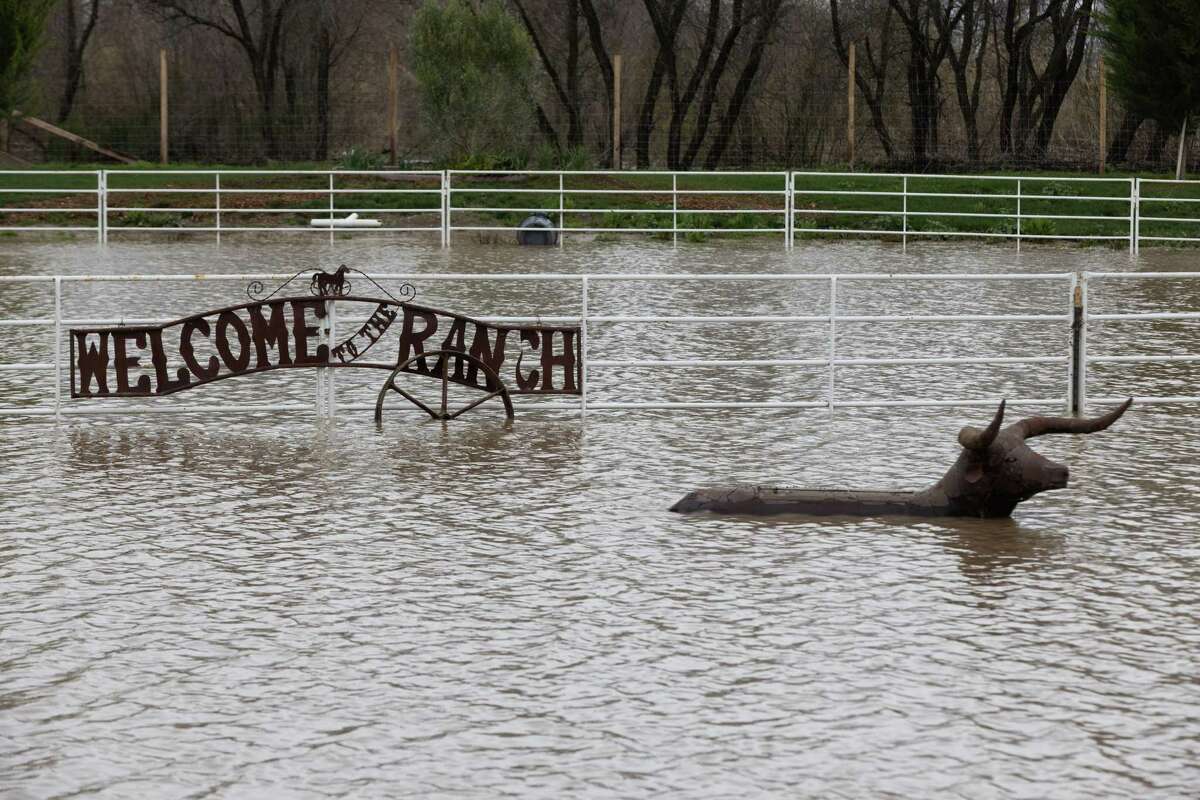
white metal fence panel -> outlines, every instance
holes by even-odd
[[[895,395],[858,399],[846,393],[837,371],[843,368],[1022,366],[1046,365],[1062,375],[1061,391],[1010,398],[1011,403],[1064,408],[1070,405],[1072,359],[1069,338],[1076,275],[1069,273],[980,275],[974,274],[585,274],[451,274],[377,274],[378,281],[416,281],[422,284],[549,282],[564,285],[577,311],[554,317],[537,317],[542,322],[579,322],[582,328],[583,393],[578,402],[545,402],[531,398],[526,408],[589,411],[676,409],[755,409],[991,406],[996,397]],[[318,370],[317,403],[189,403],[185,398],[163,398],[164,402],[63,403],[70,366],[65,361],[67,328],[80,325],[159,324],[169,318],[76,318],[63,313],[63,284],[203,284],[285,280],[287,275],[196,275],[5,276],[0,283],[41,284],[52,294],[50,316],[0,320],[0,327],[44,327],[53,355],[52,360],[0,364],[0,372],[41,372],[54,376],[51,390],[38,402],[0,407],[0,416],[55,416],[115,413],[212,413],[314,410],[329,415],[339,404],[331,370]],[[990,355],[966,352],[930,355],[919,352],[880,357],[838,344],[841,326],[927,325],[966,323],[1049,323],[1065,343],[1059,351]],[[1006,307],[971,313],[858,313],[840,303],[847,284],[945,283],[1046,283],[1061,312],[1016,314]],[[647,326],[786,325],[789,331],[804,328],[811,351],[783,357],[772,347],[751,356],[719,350],[698,356],[665,352],[653,357],[621,357],[615,344],[604,342],[605,328],[630,323]],[[817,376],[818,388],[801,398],[788,380],[774,385],[793,397],[768,397],[737,390],[716,398],[708,393],[713,385],[739,385],[736,379],[717,378],[717,384],[682,381],[688,400],[607,397],[594,387],[608,370],[668,372],[699,370],[735,371],[744,368],[810,370]],[[805,295],[821,305],[815,313],[657,313],[640,294],[621,288],[626,284],[664,287],[729,285],[764,289],[764,295],[785,304],[790,303],[781,286],[802,285],[816,290]],[[494,322],[520,322],[534,317],[484,317]],[[346,315],[338,322],[351,327],[364,321]],[[931,346],[946,339],[936,331],[927,338]],[[708,334],[695,334],[691,341],[708,342]],[[340,404],[343,409],[371,408],[363,405]]]
[[[1023,240],[1064,240],[1124,242],[1132,249],[1135,232],[1135,180],[1128,178],[1092,178],[1021,176],[968,176],[932,174],[793,172],[794,233],[803,237],[864,236],[898,237],[906,246],[909,237],[1011,239],[1019,246]],[[1101,213],[1084,213],[1088,207],[1097,208]]]
[[[103,189],[103,171],[98,171],[0,170],[0,231],[82,233],[96,234],[100,241],[104,241],[102,223],[105,200]]]
[[[1085,385],[1081,392],[1083,402],[1109,403],[1134,395],[1138,403],[1200,403],[1200,392],[1192,365],[1200,361],[1200,301],[1194,302],[1191,308],[1181,308],[1187,297],[1200,298],[1200,272],[1090,272],[1083,275],[1084,322],[1082,356]],[[1105,326],[1133,326],[1142,353],[1113,352],[1103,346],[1111,337],[1105,335]],[[1141,366],[1137,381],[1129,381],[1126,366]],[[1097,382],[1107,392],[1092,398],[1092,389]]]
[[[680,238],[724,234],[773,235],[790,246],[790,175],[784,172],[543,171],[502,171],[452,170],[447,172],[448,232],[516,232],[525,216],[542,213],[554,224],[543,229],[557,233],[560,246],[567,234],[650,234],[677,243]]]
[[[314,232],[334,236],[335,228],[310,226],[310,220],[335,220],[354,213],[380,219],[379,227],[337,228],[335,232],[440,232],[442,228],[442,173],[438,171],[344,170],[324,171],[302,170],[107,170],[106,176],[104,222],[106,235],[151,232],[194,233],[277,233]]]
[[[197,234],[322,232],[333,240],[335,233],[439,234],[442,246],[450,245],[454,233],[472,232],[479,237],[516,232],[526,215],[545,214],[560,244],[571,234],[643,234],[670,241],[720,235],[775,236],[788,248],[797,238],[874,237],[899,240],[972,238],[1015,241],[1079,241],[1123,244],[1136,253],[1142,243],[1200,243],[1200,181],[1130,178],[1018,176],[973,176],[885,173],[780,172],[297,170],[120,170],[82,171],[0,170],[0,231],[90,233],[105,243],[109,237],[145,233]],[[379,227],[312,227],[310,220],[333,220],[351,213],[379,219]]]

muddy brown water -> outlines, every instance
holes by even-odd
[[[0,797],[281,797],[1193,797],[1200,782],[1200,443],[1194,406],[1139,406],[1103,435],[1038,439],[1035,449],[1071,466],[1071,487],[1023,503],[1011,521],[680,517],[665,509],[693,485],[733,480],[819,487],[922,488],[954,460],[958,427],[987,420],[985,408],[592,413],[588,416],[521,408],[511,430],[488,407],[447,428],[391,408],[381,430],[354,404],[371,403],[382,374],[341,382],[336,425],[306,415],[83,417],[60,422],[0,419]],[[1198,270],[1195,253],[1145,250],[1139,258],[1101,249],[966,246],[804,245],[789,253],[768,244],[583,243],[552,251],[458,243],[448,252],[414,243],[270,243],[89,245],[0,243],[0,273],[288,272],[350,264],[372,272],[1051,272],[1085,270]],[[592,358],[821,357],[820,326],[611,326],[594,332]],[[841,368],[837,381],[853,398],[1062,397],[1067,376],[1062,365],[981,366]],[[592,374],[593,399],[818,399],[827,380],[823,369],[612,369]],[[867,356],[1062,354],[1061,324],[844,325],[838,351]],[[816,286],[618,284],[596,288],[591,313],[821,313],[825,290]],[[1068,300],[1063,285],[927,283],[847,287],[844,307],[866,313],[1060,313]],[[238,302],[243,285],[69,284],[65,314],[171,316]],[[470,314],[573,313],[578,285],[421,284],[422,301]],[[1163,321],[1098,325],[1089,344],[1095,353],[1200,352],[1196,323]],[[1194,364],[1097,366],[1091,395],[1199,393]],[[1092,302],[1107,311],[1200,310],[1200,282],[1182,280],[1097,286]],[[312,402],[312,373],[230,380],[173,398],[174,402]],[[50,359],[45,329],[1,328],[5,363]],[[0,284],[0,317],[48,314],[46,288]],[[54,379],[1,372],[0,406],[44,401]]]

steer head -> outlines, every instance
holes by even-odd
[[[931,501],[946,504],[951,514],[987,517],[1008,517],[1017,503],[1043,491],[1066,488],[1070,471],[1067,466],[1054,462],[1035,452],[1025,443],[1028,439],[1046,434],[1069,433],[1077,434],[1103,431],[1120,418],[1132,402],[1131,398],[1112,412],[1098,418],[1030,417],[1001,428],[1006,407],[1003,400],[987,428],[964,427],[957,437],[963,449],[957,461],[939,482],[928,493]]]

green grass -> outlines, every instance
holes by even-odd
[[[914,176],[907,178],[908,199],[888,194],[901,191],[905,179],[884,174],[796,175],[795,226],[801,239],[860,238],[872,235],[891,240],[904,233],[926,239],[960,239],[963,233],[992,234],[991,243],[1018,232],[1017,205],[1021,209],[1020,234],[1030,237],[1111,237],[1112,246],[1123,247],[1129,232],[1128,209],[1129,173],[1110,173],[1104,181],[1072,182],[1063,178],[1096,176],[1063,172],[996,173],[987,181],[958,176]],[[703,230],[765,228],[782,232],[785,182],[780,175],[620,173],[563,176],[553,175],[514,176],[495,173],[455,176],[455,224],[485,226],[514,226],[536,209],[557,218],[561,200],[568,228],[632,228],[671,232],[673,220],[684,240],[704,239]],[[136,207],[153,211],[110,212],[111,225],[144,225],[148,215],[163,227],[211,226],[216,215],[213,176],[172,174],[172,170],[221,170],[223,225],[304,225],[311,214],[270,212],[274,209],[329,209],[328,176],[254,174],[219,165],[173,164],[166,169],[149,163],[130,166],[128,174],[109,174],[109,208]],[[335,195],[334,208],[342,213],[355,208],[380,216],[386,224],[436,225],[436,212],[412,213],[440,207],[440,181],[435,177],[409,181],[370,175],[338,175],[335,187],[357,191]],[[85,208],[95,205],[95,196],[10,191],[14,189],[95,189],[94,177],[88,174],[0,175],[0,224],[86,223]],[[1141,216],[1185,221],[1141,221],[1142,236],[1200,236],[1200,185],[1145,184]],[[80,208],[80,215],[64,213],[3,215],[3,207]],[[271,170],[327,170],[331,164],[291,163],[270,165]],[[70,165],[71,172],[108,168],[112,165]],[[402,194],[380,190],[401,188],[422,191]],[[922,194],[961,194],[965,197],[926,197]],[[595,194],[572,193],[580,189],[601,189]],[[45,171],[64,168],[60,165],[45,165]]]

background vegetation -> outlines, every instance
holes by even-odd
[[[1176,104],[1164,101],[1182,95],[1177,73],[1151,67],[1146,73],[1155,100],[1134,102],[1148,91],[1123,82],[1127,58],[1119,43],[1141,38],[1140,27],[1154,22],[1164,36],[1153,40],[1153,54],[1176,63],[1195,62],[1196,0],[643,0],[53,0],[43,47],[32,65],[33,91],[22,109],[140,159],[158,160],[158,50],[169,52],[171,159],[190,162],[237,164],[289,161],[382,163],[388,141],[388,51],[399,49],[400,163],[435,166],[611,166],[615,57],[621,54],[621,166],[644,168],[798,168],[846,164],[848,56],[855,48],[855,166],[926,171],[1001,169],[1095,169],[1099,163],[1100,74],[1106,49],[1109,69],[1107,164],[1155,169],[1174,162],[1181,139]],[[17,124],[8,147],[13,155],[32,161],[90,158],[78,148]],[[31,0],[1,0],[0,28]],[[1106,41],[1099,35],[1104,18],[1125,25]],[[1196,162],[1200,147],[1188,136],[1183,150]],[[1123,6],[1140,9],[1137,19],[1119,17]]]

